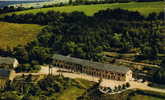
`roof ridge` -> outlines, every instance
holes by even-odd
[[[72,57],[65,56],[58,54],[54,54],[53,59],[64,60],[65,61],[74,63],[79,64],[85,66],[91,67],[102,70],[114,71],[115,72],[125,73],[129,71],[129,68],[125,66],[116,66],[111,64],[107,64],[99,62],[90,61],[85,59],[83,59]]]

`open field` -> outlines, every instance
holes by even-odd
[[[106,4],[102,4],[90,5],[86,5],[70,6],[57,7],[45,8],[37,9],[22,11],[16,12],[5,14],[0,15],[0,17],[4,17],[2,16],[13,14],[13,13],[18,14],[34,13],[41,12],[47,12],[51,10],[56,11],[65,12],[69,13],[70,12],[77,11],[81,11],[90,16],[99,11],[99,10],[103,10],[108,8],[112,9],[116,8],[120,8],[134,11],[138,11],[143,14],[146,15],[152,12],[157,12],[157,13],[161,11],[163,11],[164,7],[164,3],[163,1],[161,2],[136,2],[124,3],[120,3]]]
[[[76,98],[82,95],[85,91],[85,89],[81,89],[76,87],[70,87],[70,88],[65,90],[65,91],[61,93],[57,100],[76,100]],[[69,97],[69,98],[68,99],[68,97]]]
[[[132,97],[131,96],[131,100],[141,100],[141,99],[144,100],[164,100],[164,98],[160,98],[156,97],[143,95],[138,94],[136,95]],[[142,99],[142,98],[143,98],[144,99]]]
[[[81,87],[85,87],[83,88],[79,88],[74,86],[67,89],[58,96],[57,100],[76,100],[76,98],[82,95],[83,95],[83,94],[86,90],[87,89],[91,87],[94,83],[95,82],[86,81],[88,80],[78,79],[74,79],[79,82],[78,83]]]
[[[19,45],[24,45],[33,40],[34,38],[35,40],[35,38],[40,30],[41,30],[42,26],[31,24],[20,24],[10,23],[4,22],[0,22],[0,48],[3,48],[4,49],[8,47],[12,47],[11,48],[16,46]]]

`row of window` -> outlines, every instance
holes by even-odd
[[[63,68],[71,69],[72,70],[86,73],[92,75],[101,77],[105,78],[118,80],[122,80],[125,75],[125,74],[116,73],[112,72],[105,71],[101,71],[97,69],[91,68],[87,67],[89,68],[82,67],[81,65],[65,62],[64,61],[60,61],[56,60],[54,64],[56,66]]]

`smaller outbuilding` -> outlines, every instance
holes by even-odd
[[[19,64],[17,59],[9,57],[0,57],[0,68],[4,68],[13,69],[17,67],[18,67]]]
[[[0,68],[0,88],[4,88],[6,84],[6,82],[10,80],[11,81],[14,79],[16,74],[14,70],[4,69]]]
[[[17,59],[9,57],[0,57],[0,88],[4,88],[6,84],[6,82],[10,80],[11,81],[15,78],[16,74],[14,70],[17,66],[18,68],[19,63],[18,63]]]

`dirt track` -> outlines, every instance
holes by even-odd
[[[57,75],[61,74],[66,77],[73,78],[80,78],[91,81],[97,82],[101,79],[100,78],[91,76],[86,74],[78,73],[75,72],[75,73],[68,72],[68,70],[54,67],[53,69],[52,67],[52,73],[53,75]],[[147,84],[133,81],[131,81],[129,82],[131,87],[129,88],[136,89],[147,90],[152,91],[165,93],[165,89],[160,89],[147,86]],[[124,84],[126,82],[117,81],[113,80],[103,79],[103,82],[102,80],[101,86],[114,88],[114,86],[116,86]],[[48,66],[44,66],[46,67],[42,67],[41,70],[37,73],[17,73],[17,75],[24,75],[22,74],[27,75],[31,74],[34,75],[40,75],[42,74],[47,75],[49,74],[49,70]],[[58,72],[58,70],[62,70],[67,72]]]

